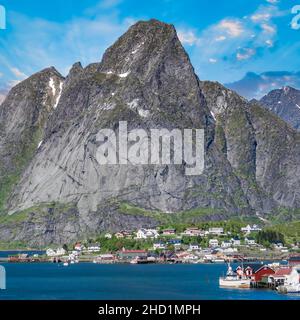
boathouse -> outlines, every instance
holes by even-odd
[[[277,269],[275,273],[274,274],[269,276],[269,281],[272,287],[276,287],[293,283],[298,283],[299,281],[299,274],[296,268],[290,267],[282,267],[278,269]]]
[[[256,264],[248,264],[245,269],[245,273],[246,277],[251,279],[251,286],[256,287],[263,287],[268,285],[268,277],[271,275],[275,274],[275,270],[274,270],[270,267],[266,265]]]

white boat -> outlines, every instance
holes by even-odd
[[[291,284],[282,286],[280,286],[277,288],[278,292],[283,293],[300,293],[300,283],[295,283]]]
[[[219,279],[219,283],[220,287],[235,288],[250,288],[251,282],[251,280],[246,278],[247,277],[241,277],[235,273],[233,272],[232,268],[229,263],[228,265],[228,269],[225,277],[220,277]]]
[[[66,262],[64,263],[63,264],[64,268],[65,267],[69,266],[69,264],[70,263]]]
[[[287,293],[300,293],[300,283],[293,283],[295,284],[287,285],[286,287]]]

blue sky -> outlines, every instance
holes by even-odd
[[[300,71],[300,30],[295,30],[291,24],[293,16],[291,9],[300,2],[289,0],[158,0],[147,1],[127,0],[48,0],[0,0],[0,4],[6,8],[7,30],[0,30],[0,93],[35,72],[53,65],[65,76],[74,62],[81,61],[84,65],[101,60],[104,50],[109,46],[136,21],[155,18],[175,25],[179,36],[190,56],[196,71],[201,80],[214,80],[224,83],[236,82],[248,72],[253,72],[259,74],[270,71],[286,71],[293,74]],[[273,87],[283,83],[274,81]],[[286,76],[287,84],[292,84]]]

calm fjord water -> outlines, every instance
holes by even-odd
[[[241,290],[221,289],[218,285],[218,276],[226,271],[226,264],[200,265],[100,265],[88,263],[75,264],[65,268],[61,265],[49,263],[15,264],[4,264],[7,274],[7,290],[0,291],[0,300],[21,300],[26,299],[30,300],[41,299],[50,300],[61,299],[66,300],[81,299],[85,300],[126,299],[181,299],[185,300],[202,299],[214,300],[223,299],[261,299],[265,300],[288,299],[300,299],[300,295],[293,296],[281,295],[274,291],[247,289]]]

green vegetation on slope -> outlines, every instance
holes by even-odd
[[[220,209],[212,208],[197,208],[189,210],[172,213],[168,213],[157,211],[153,211],[144,209],[125,202],[123,202],[117,205],[119,205],[118,211],[121,213],[131,215],[149,217],[154,219],[162,225],[184,225],[197,224],[208,221],[214,226],[225,226],[223,225],[219,225],[227,221],[231,221],[244,224],[247,223],[257,223],[262,222],[255,216],[229,215]],[[219,219],[210,219],[217,216]]]
[[[16,154],[12,160],[12,164],[15,169],[11,172],[1,172],[3,168],[0,168],[1,179],[0,180],[0,215],[5,210],[5,206],[7,199],[13,188],[19,182],[20,176],[24,168],[29,162],[32,158],[39,142],[42,136],[42,131],[40,128],[36,128],[33,134],[29,132],[23,134],[22,138],[24,143],[20,144],[20,150],[16,150],[10,151]],[[12,146],[13,149],[16,146]]]
[[[292,222],[276,224],[272,226],[268,227],[267,231],[268,230],[270,230],[278,232],[284,235],[284,242],[287,244],[295,243],[300,241],[300,221],[294,221]]]

